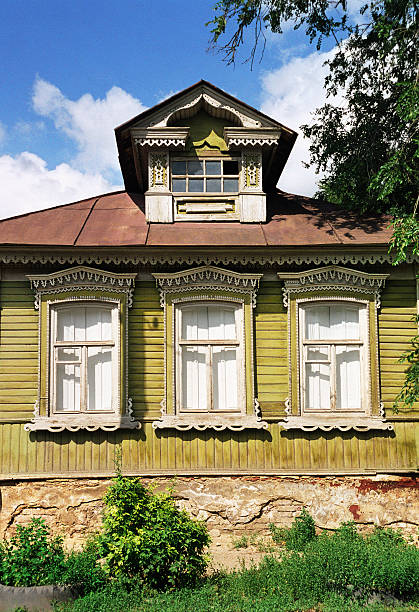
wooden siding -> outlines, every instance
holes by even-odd
[[[114,472],[115,448],[121,443],[123,470],[129,473],[203,473],[317,473],[322,474],[380,472],[409,472],[416,468],[414,429],[409,422],[395,423],[395,432],[367,433],[321,433],[283,432],[277,423],[270,424],[268,431],[256,431],[233,433],[226,431],[183,432],[155,431],[147,421],[139,431],[59,433],[42,432],[26,433],[22,424],[4,424],[0,426],[0,479],[21,475],[106,475]]]
[[[280,282],[262,281],[254,315],[255,325],[254,348],[256,371],[256,394],[261,404],[263,417],[271,420],[268,431],[225,432],[181,432],[153,430],[150,421],[159,416],[164,389],[164,321],[158,293],[153,282],[139,282],[135,290],[133,307],[129,313],[129,393],[133,400],[136,415],[143,421],[143,428],[139,431],[56,433],[43,432],[29,433],[24,431],[22,422],[31,417],[37,389],[38,315],[33,306],[33,295],[27,283],[7,281],[0,282],[0,421],[0,478],[71,475],[108,475],[114,472],[114,453],[117,445],[122,444],[123,468],[127,473],[151,474],[168,473],[216,474],[221,473],[323,473],[407,472],[416,469],[415,424],[407,413],[392,415],[391,406],[402,381],[405,366],[396,363],[417,328],[411,317],[416,313],[416,296],[415,281],[391,281],[382,296],[382,308],[379,315],[382,394],[389,419],[394,421],[395,432],[341,433],[283,431],[274,419],[284,413],[284,403],[288,393],[288,360],[287,313],[283,306]]]
[[[34,296],[29,284],[24,282],[0,281],[0,422],[7,420],[31,418],[37,395],[38,379],[38,313],[34,308]]]
[[[381,395],[387,415],[392,417],[394,400],[402,385],[407,364],[399,364],[398,360],[402,353],[410,348],[409,340],[418,333],[417,323],[412,318],[417,314],[416,283],[414,279],[408,280],[397,280],[389,282],[382,294],[381,307],[379,314],[379,346],[381,381]],[[401,405],[399,408],[400,414],[405,416],[409,414],[418,414],[419,407],[416,403],[414,411],[409,411]]]

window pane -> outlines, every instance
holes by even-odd
[[[173,179],[172,182],[172,188],[174,192],[186,192],[186,179]]]
[[[329,306],[315,306],[313,307],[306,308],[306,338],[310,340],[329,339],[329,331],[330,325],[329,310]]]
[[[212,348],[213,354],[212,366],[213,388],[213,410],[236,410],[238,407],[238,400],[237,396],[238,384],[237,359],[237,349],[232,347],[225,347],[215,346]]]
[[[80,365],[57,364],[56,369],[56,411],[80,411]]]
[[[357,347],[352,347],[336,346],[336,385],[337,387],[336,408],[342,410],[361,409],[361,378],[360,355],[360,349]]]
[[[91,341],[112,340],[111,310],[107,308],[95,307],[86,307],[86,340]]]
[[[226,175],[237,175],[239,171],[238,166],[238,160],[224,160],[223,165],[223,174]]]
[[[206,174],[209,175],[221,175],[221,161],[216,161],[212,160],[210,161],[206,161]]]
[[[62,362],[80,362],[80,356],[81,352],[80,348],[57,348],[57,354],[56,352],[57,361]]]
[[[57,341],[70,341],[85,340],[85,307],[74,307],[70,308],[57,309]]]
[[[307,349],[307,361],[329,361],[329,347],[325,346],[308,346]]]
[[[236,178],[224,178],[224,192],[237,192],[238,190],[238,179]]]
[[[210,306],[208,309],[209,333],[209,338],[213,340],[219,340],[236,339],[235,310],[231,308],[225,308],[218,306]]]
[[[335,339],[333,340],[360,339],[359,318],[359,307],[340,304],[330,306],[326,305],[306,308],[306,338],[312,340],[316,340],[320,339],[324,340]]]
[[[182,389],[182,408],[189,410],[207,410],[207,375],[206,356],[208,351],[208,347],[187,347],[183,346],[181,349],[181,357],[182,379],[181,383]]]
[[[88,347],[87,368],[87,410],[112,410],[112,349],[103,347]]]
[[[313,410],[325,410],[330,409],[330,366],[327,364],[306,364],[305,381],[305,399],[306,409]]]
[[[203,173],[203,162],[201,161],[188,161],[188,174],[191,175],[202,175]]]
[[[221,192],[221,179],[207,179],[206,182],[206,191],[209,192]]]
[[[189,182],[189,187],[188,191],[191,192],[203,192],[204,190],[204,179],[194,179],[190,178],[188,182]]]
[[[172,164],[172,174],[175,175],[186,175],[186,161],[173,161]]]

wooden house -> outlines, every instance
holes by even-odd
[[[405,367],[397,361],[418,329],[412,317],[417,313],[416,260],[395,268],[388,253],[389,219],[334,209],[330,204],[279,191],[276,186],[296,138],[296,132],[202,80],[115,129],[125,190],[0,221],[0,529],[4,532],[33,514],[46,516],[51,523],[79,535],[97,520],[101,495],[115,469],[115,448],[121,448],[122,472],[165,481],[176,474],[178,499],[213,530],[263,529],[269,521],[286,523],[305,504],[321,526],[332,527],[342,520],[398,525],[408,529],[418,523],[416,486],[418,411],[391,410],[403,380]]]

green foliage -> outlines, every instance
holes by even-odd
[[[270,529],[272,537],[275,543],[279,544],[284,543],[287,550],[303,551],[308,543],[312,541],[316,537],[315,526],[315,522],[308,512],[303,507],[301,514],[296,517],[291,528],[281,528],[277,527],[273,524],[270,525]]]
[[[104,497],[105,507],[103,543],[106,563],[105,569],[111,577],[121,579],[134,577],[144,584],[157,589],[166,589],[192,584],[205,572],[208,560],[203,550],[210,540],[206,527],[202,523],[192,520],[186,512],[177,509],[173,499],[169,493],[154,494],[151,488],[147,488],[136,478],[127,478],[118,473]]]
[[[0,583],[10,586],[26,586],[50,584],[55,584],[59,582],[64,568],[65,555],[62,544],[62,538],[58,536],[51,537],[43,519],[33,518],[27,526],[17,526],[16,535],[0,544]]]
[[[114,584],[99,593],[92,593],[74,603],[60,608],[69,612],[107,612],[114,609],[123,612],[159,612],[163,610],[170,612],[184,612],[192,610],[210,610],[214,612],[250,612],[319,610],[332,612],[383,612],[387,610],[418,610],[417,587],[419,579],[419,550],[405,543],[400,534],[390,529],[377,529],[369,535],[364,537],[358,534],[353,524],[344,524],[332,535],[322,534],[307,541],[303,551],[282,551],[282,557],[266,556],[260,565],[229,574],[220,574],[204,579],[197,588],[182,588],[172,592],[159,593],[137,588],[129,589],[120,584]]]
[[[247,548],[249,545],[249,538],[244,535],[239,538],[235,539],[233,539],[232,543],[234,548],[237,549]]]
[[[93,537],[86,542],[81,551],[72,552],[66,557],[62,576],[59,579],[59,583],[64,584],[73,585],[81,595],[94,591],[102,589],[107,581],[107,576],[100,563],[102,551],[101,543],[99,537]]]
[[[317,170],[325,173],[318,196],[340,206],[347,207],[363,212],[367,211],[411,214],[417,200],[419,184],[418,91],[418,69],[419,29],[418,6],[415,0],[367,0],[359,6],[359,14],[356,19],[349,16],[346,0],[334,2],[327,0],[302,1],[278,0],[221,0],[214,7],[216,15],[207,25],[211,26],[212,43],[220,47],[228,63],[234,63],[239,49],[248,42],[247,29],[254,29],[249,60],[253,61],[257,47],[264,39],[265,28],[280,35],[285,22],[294,23],[294,29],[304,27],[310,43],[315,40],[319,49],[325,38],[333,38],[336,44],[336,54],[327,62],[330,71],[324,83],[329,101],[315,112],[313,124],[302,126],[305,136],[311,139],[311,162]],[[227,41],[220,46],[220,42],[225,36]]]
[[[395,400],[393,408],[395,412],[398,412],[398,408],[401,403],[411,409],[413,405],[419,398],[419,335],[415,335],[410,341],[411,348],[407,351],[405,351],[399,359],[399,363],[403,363],[408,364],[403,385]],[[415,315],[413,319],[417,324],[419,321],[419,316]]]

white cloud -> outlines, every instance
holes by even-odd
[[[329,69],[323,65],[325,61],[331,58],[336,51],[323,52],[316,52],[304,57],[295,57],[279,68],[264,75],[262,79],[262,98],[261,111],[274,118],[288,127],[297,131],[299,135],[292,152],[279,181],[279,187],[283,190],[310,196],[316,191],[316,183],[321,176],[315,174],[313,169],[304,169],[302,161],[309,162],[309,142],[301,134],[299,128],[302,124],[310,123],[312,119],[311,114],[325,102],[324,79]]]
[[[106,173],[117,171],[119,167],[114,132],[116,126],[144,111],[146,108],[141,102],[119,87],[113,87],[108,91],[103,99],[96,99],[88,92],[75,101],[68,98],[54,85],[38,77],[34,84],[33,103],[34,110],[39,114],[53,121],[56,129],[63,132],[74,141],[79,152],[71,163],[77,168],[84,171]]]
[[[121,188],[117,185],[113,185],[98,173],[84,173],[65,163],[58,165],[55,169],[49,170],[45,161],[34,153],[24,152],[14,157],[7,155],[0,156],[0,217],[4,218],[60,204],[74,201]]]

